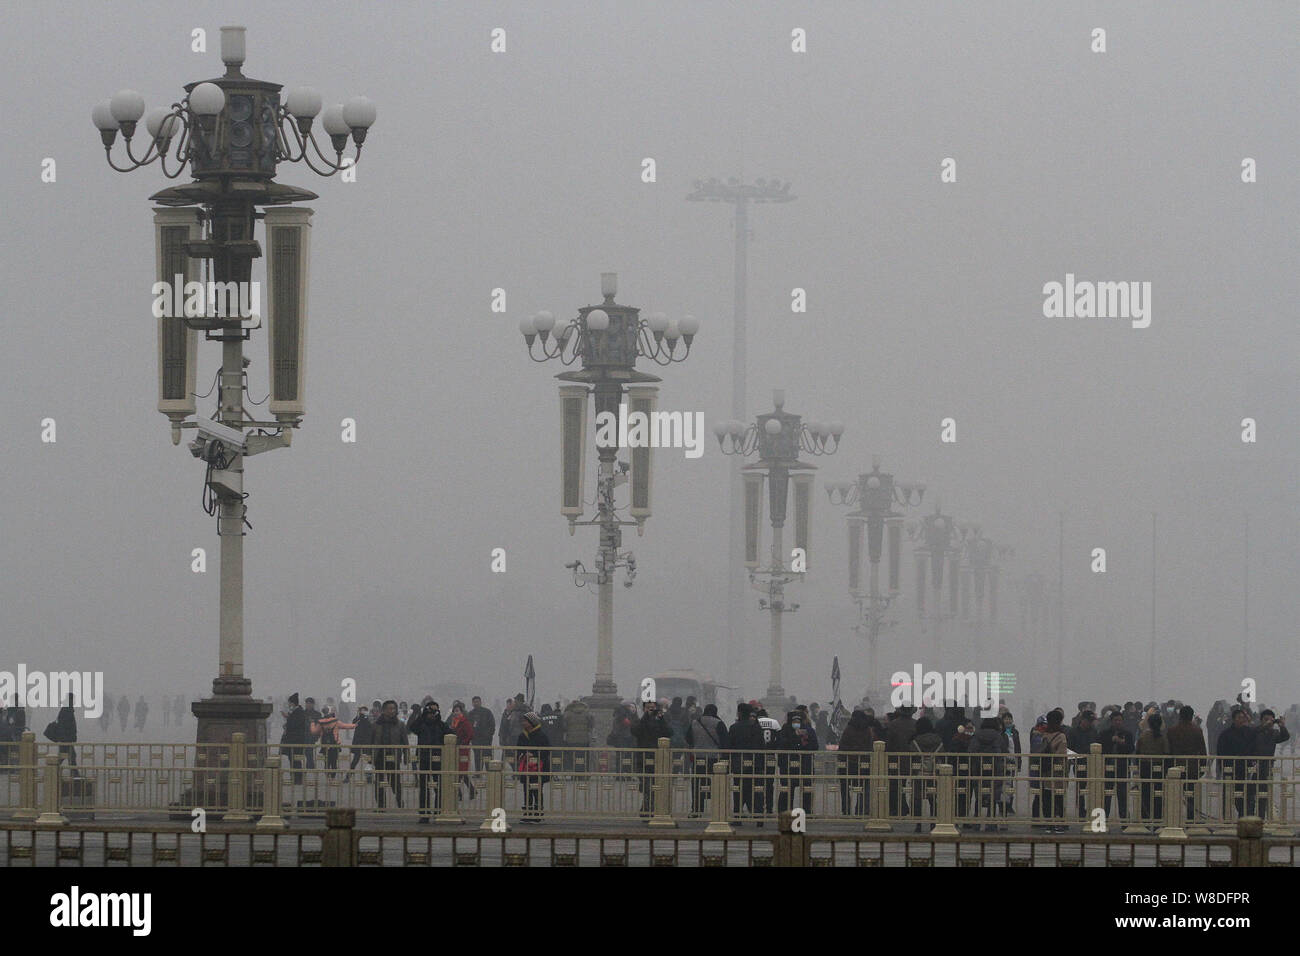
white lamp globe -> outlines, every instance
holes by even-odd
[[[367,129],[375,122],[377,111],[375,104],[365,96],[357,96],[348,100],[343,107],[342,118],[349,128]]]
[[[199,116],[214,116],[220,113],[225,105],[225,94],[221,88],[210,82],[201,83],[192,90],[189,96],[189,104],[192,111]]]
[[[652,312],[647,317],[647,323],[652,333],[663,333],[667,329],[669,321],[665,313],[661,312]]]
[[[325,108],[322,119],[323,125],[327,134],[334,136],[346,135],[350,129],[343,116],[343,104],[334,104]]]
[[[143,97],[136,91],[128,89],[123,89],[114,94],[110,101],[110,110],[113,117],[118,123],[137,122],[143,115],[145,111],[145,105]]]
[[[679,331],[686,336],[692,336],[698,333],[700,326],[700,321],[692,315],[688,314],[680,319],[678,323]]]
[[[532,322],[529,318],[522,318],[519,323],[519,328],[521,333],[526,336],[531,336],[535,334],[535,329]]]
[[[586,320],[586,324],[589,329],[593,331],[604,331],[609,328],[610,320],[608,313],[601,309],[593,309],[587,315]]]
[[[782,426],[780,420],[773,418],[769,418],[764,425],[764,429],[768,435],[773,436],[778,435],[782,430]]]
[[[289,113],[296,118],[303,119],[315,118],[320,113],[322,106],[322,99],[320,94],[315,88],[308,86],[301,86],[295,88],[288,93],[285,104]]]
[[[549,311],[544,310],[539,312],[532,318],[532,326],[538,333],[547,334],[551,332],[556,322],[555,316]]]
[[[118,122],[113,116],[109,100],[105,100],[92,107],[92,122],[98,130],[104,132],[117,130],[119,126]]]

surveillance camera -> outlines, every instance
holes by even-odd
[[[197,428],[199,434],[202,438],[214,441],[218,441],[229,451],[236,454],[244,454],[246,450],[244,433],[240,430],[209,419],[198,419]]]

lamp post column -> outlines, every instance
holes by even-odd
[[[769,700],[784,700],[785,694],[782,684],[782,616],[784,612],[783,568],[783,524],[773,524],[773,539],[771,551],[772,576],[769,592],[770,632],[770,676],[767,696]]]
[[[243,526],[245,507],[242,497],[222,496],[219,504],[220,576],[219,645],[219,674],[213,685],[214,693],[244,695],[251,694],[251,682],[244,677],[243,612]],[[237,328],[227,331],[222,343],[223,361],[221,376],[221,421],[238,429],[242,426],[242,334]],[[242,487],[243,456],[236,456],[226,469],[239,474]]]
[[[598,446],[598,507],[600,540],[598,559],[598,620],[596,672],[592,690],[593,698],[617,697],[617,688],[613,679],[614,599],[614,578],[621,541],[621,530],[614,510],[615,464],[619,448],[615,445]],[[601,382],[595,386],[595,406],[598,420],[603,411],[618,417],[623,387],[618,382]]]

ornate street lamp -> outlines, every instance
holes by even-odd
[[[239,730],[250,744],[264,743],[269,704],[251,696],[252,684],[243,671],[243,533],[247,525],[243,474],[245,457],[288,445],[304,414],[304,367],[311,209],[282,207],[318,197],[310,191],[274,182],[279,161],[303,161],[320,175],[330,175],[354,161],[341,159],[350,132],[358,154],[375,117],[375,106],[362,96],[326,109],[323,122],[336,156],[332,161],[321,154],[312,129],[322,98],[311,88],[295,89],[280,103],[280,85],[244,77],[244,27],[222,27],[221,55],[227,69],[223,77],[187,85],[182,100],[146,114],[143,97],[131,90],[122,90],[91,111],[111,168],[124,173],[157,162],[164,175],[175,180],[188,167],[194,181],[154,193],[156,256],[155,313],[158,323],[159,410],[169,418],[173,443],[180,442],[182,429],[197,429],[189,450],[205,464],[206,509],[217,516],[220,545],[220,623],[219,672],[213,683],[213,697],[192,703],[199,743],[226,742]],[[254,233],[257,219],[265,220],[270,387],[268,420],[255,420],[245,411],[246,375],[242,344],[260,324],[251,263],[263,253]],[[223,344],[217,412],[210,418],[187,421],[194,414],[198,334]],[[112,152],[120,131],[129,165],[114,163]],[[135,140],[142,117],[148,139],[138,157]],[[309,143],[325,166],[318,169],[306,152]],[[157,290],[174,285],[160,301]],[[240,308],[229,308],[232,294]]]
[[[787,702],[781,676],[782,654],[781,614],[798,610],[798,604],[785,605],[784,585],[803,579],[808,566],[814,465],[799,460],[800,451],[817,457],[837,452],[844,425],[840,422],[802,421],[800,416],[783,411],[784,390],[775,390],[774,399],[775,411],[757,416],[756,422],[747,425],[735,419],[717,424],[713,429],[724,454],[747,457],[757,452],[760,460],[743,468],[745,535],[744,564],[749,570],[750,586],[768,595],[758,605],[771,613],[770,676],[764,705],[777,709]],[[773,534],[768,567],[759,566],[759,531],[762,509],[762,486],[766,477],[769,489],[769,513]],[[782,542],[790,485],[794,484],[794,547],[801,556],[788,562]]]
[[[949,611],[945,613],[943,607],[944,570],[954,551],[952,542],[956,527],[952,517],[941,512],[940,503],[936,500],[934,512],[917,521],[908,521],[906,528],[909,538],[913,542],[917,575],[917,619],[935,621],[936,654],[941,643],[940,632],[942,621],[954,615],[957,602],[955,574],[950,575],[950,590]],[[927,567],[933,592],[933,610],[927,615],[925,598]]]
[[[635,524],[640,535],[651,512],[651,447],[639,444],[629,448],[629,461],[618,461],[619,441],[597,443],[598,471],[595,516],[582,521],[586,506],[583,493],[585,473],[588,395],[593,395],[598,424],[603,413],[620,422],[642,414],[649,422],[655,414],[658,376],[636,370],[637,359],[645,357],[663,366],[686,360],[700,325],[690,314],[674,320],[657,311],[642,318],[639,309],[616,304],[617,274],[602,273],[602,305],[585,307],[557,332],[555,316],[545,310],[519,323],[531,359],[540,362],[556,360],[567,366],[581,360],[582,370],[560,373],[555,378],[572,384],[561,386],[561,512],[568,520],[571,535],[578,525],[594,525],[600,530],[595,569],[589,572],[580,561],[569,563],[577,587],[595,584],[598,590],[597,666],[591,697],[585,699],[598,713],[609,713],[620,699],[613,678],[613,579],[618,568],[626,569],[625,587],[631,587],[637,571],[632,550],[622,551],[622,526]],[[620,518],[614,492],[621,484],[630,484],[629,520]]]
[[[751,184],[731,176],[726,181],[716,178],[695,181],[686,199],[691,202],[726,203],[734,208],[733,340],[730,414],[733,420],[747,420],[746,397],[747,260],[749,235],[748,218],[750,204],[788,203],[795,199],[789,181],[758,178]],[[739,576],[731,576],[728,583],[726,606],[727,629],[724,650],[724,678],[735,684],[743,667],[743,585]],[[743,548],[743,486],[740,467],[735,467],[729,476],[728,505],[729,542],[728,561],[739,559]]]
[[[855,482],[827,482],[825,488],[832,505],[859,506],[847,516],[849,539],[849,590],[858,607],[860,621],[854,629],[869,636],[869,685],[874,691],[877,673],[876,662],[879,631],[898,622],[886,619],[886,612],[900,593],[900,576],[902,515],[893,510],[895,505],[903,507],[921,504],[926,487],[924,483],[896,482],[892,474],[880,471],[880,460],[877,455],[872,462],[872,472],[860,474]],[[888,529],[889,571],[888,592],[881,592],[878,572]],[[870,570],[867,590],[862,590],[861,565],[864,526],[866,530]]]

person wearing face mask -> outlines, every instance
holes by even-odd
[[[814,728],[810,725],[805,711],[795,710],[787,713],[787,721],[777,734],[774,748],[778,753],[778,767],[784,786],[779,799],[778,812],[786,810],[793,803],[795,790],[800,790],[800,804],[806,813],[811,813],[813,804],[812,781],[813,770],[811,752],[819,750],[819,742]]]

